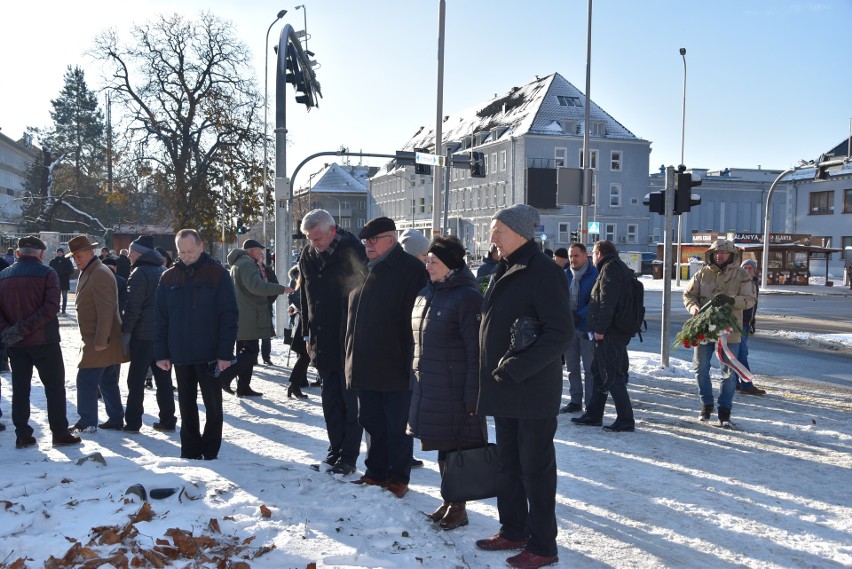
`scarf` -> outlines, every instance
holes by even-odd
[[[579,285],[580,281],[585,274],[589,266],[589,260],[587,259],[582,268],[576,270],[568,265],[572,275],[572,280],[569,288],[570,294],[570,304],[572,312],[576,312],[578,308],[579,296]]]

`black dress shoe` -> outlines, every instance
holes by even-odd
[[[296,384],[290,383],[287,390],[287,395],[288,399],[295,397],[300,399],[303,398],[307,400],[308,396],[302,392],[300,388]]]
[[[99,425],[99,428],[105,430],[114,430],[119,431],[123,430],[123,425],[115,422],[107,421]]]
[[[252,390],[249,386],[245,388],[238,388],[235,394],[239,397],[262,397],[263,393]]]
[[[583,410],[582,404],[572,402],[560,409],[560,414],[576,413]]]
[[[602,419],[596,419],[586,414],[581,415],[583,416],[571,418],[571,422],[579,425],[594,426],[602,426]]]
[[[634,432],[635,428],[634,425],[624,424],[618,424],[617,422],[603,427],[603,431],[612,432]]]
[[[234,389],[230,387],[230,381],[221,381],[221,384],[222,390],[228,393],[233,395],[235,393]]]
[[[268,366],[274,366],[275,364],[269,359],[263,359],[264,364]]]

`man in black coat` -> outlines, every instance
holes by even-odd
[[[155,430],[167,432],[174,431],[176,427],[175,404],[170,373],[158,367],[154,357],[156,306],[156,291],[161,276],[166,270],[163,264],[163,258],[154,248],[153,236],[144,235],[131,242],[129,256],[133,268],[127,283],[127,298],[122,317],[122,350],[131,356],[127,375],[128,393],[125,414],[125,431],[133,433],[139,431],[142,425],[143,405],[147,370],[151,369],[156,385],[156,397],[159,410],[159,422],[152,424]]]
[[[617,414],[615,422],[605,427],[604,431],[619,432],[633,432],[635,425],[632,407],[627,390],[627,372],[629,365],[627,349],[631,334],[620,330],[618,325],[619,309],[625,296],[632,293],[631,286],[632,272],[619,257],[615,245],[609,241],[598,241],[594,246],[592,258],[599,273],[591,294],[587,319],[588,330],[593,331],[595,344],[592,365],[594,392],[584,415],[570,420],[578,425],[601,426],[608,393],[612,394]]]
[[[63,248],[58,248],[54,258],[50,260],[49,264],[56,272],[59,278],[62,303],[61,306],[61,313],[66,314],[67,298],[68,292],[70,289],[70,278],[74,269],[71,260],[65,257],[65,253]]]
[[[365,461],[366,473],[357,483],[383,486],[400,499],[407,493],[410,476],[413,447],[412,437],[406,433],[411,396],[410,374],[414,343],[411,322],[412,309],[418,294],[428,281],[428,275],[422,262],[405,252],[397,240],[395,223],[387,217],[379,217],[368,222],[358,236],[366,243],[369,275],[350,295],[346,334],[346,373],[347,387],[358,391],[359,421],[371,438]]]
[[[363,430],[358,421],[358,404],[355,392],[346,389],[343,342],[346,328],[347,303],[350,292],[367,277],[367,260],[364,247],[355,236],[336,225],[333,217],[326,210],[318,209],[308,213],[302,220],[301,229],[310,242],[304,247],[299,260],[301,279],[300,300],[301,330],[309,356],[322,382],[321,398],[329,443],[327,455],[322,463],[336,474],[351,474],[354,470],[360,451]]]
[[[524,204],[517,204],[493,214],[491,226],[491,241],[496,245],[501,258],[485,295],[480,332],[480,358],[478,414],[493,416],[499,453],[498,478],[498,509],[501,528],[494,536],[476,541],[477,548],[490,551],[523,549],[521,553],[507,559],[509,565],[515,567],[540,567],[557,562],[555,500],[557,479],[554,439],[561,400],[563,379],[561,357],[568,347],[573,330],[568,287],[564,271],[540,250],[533,237],[540,218],[537,209]],[[535,341],[522,351],[510,351],[512,326],[521,318],[530,319],[539,332]]]

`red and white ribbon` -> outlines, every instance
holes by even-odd
[[[727,361],[726,365],[731,368],[737,373],[741,380],[748,383],[752,383],[753,380],[750,371],[738,361],[736,357],[731,351],[727,342],[727,336],[730,332],[726,329],[718,340],[716,349],[717,357],[720,362],[724,362],[723,355],[727,356]]]

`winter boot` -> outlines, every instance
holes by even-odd
[[[724,428],[730,429],[732,428],[732,424],[730,420],[731,413],[731,409],[721,408],[721,406],[718,410],[718,417],[720,422],[720,426]]]
[[[440,520],[439,525],[443,530],[451,530],[459,527],[468,525],[469,521],[466,512],[466,502],[452,502],[445,516]]]
[[[441,521],[441,520],[446,514],[451,505],[449,502],[444,501],[440,507],[434,512],[430,514],[427,514],[427,518],[429,518],[432,522],[437,523]]]
[[[712,413],[714,409],[713,403],[708,405],[703,405],[699,416],[699,420],[703,422],[709,421]]]

